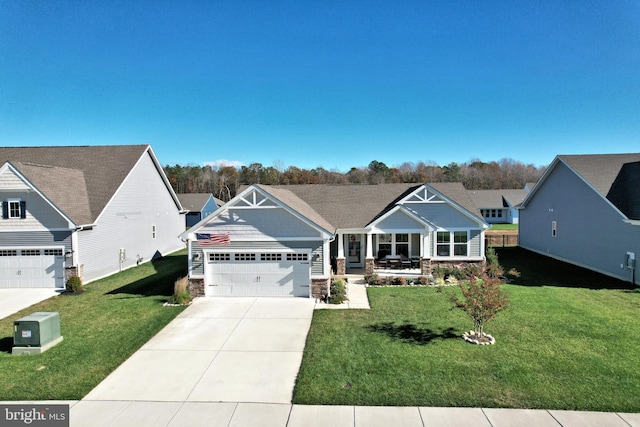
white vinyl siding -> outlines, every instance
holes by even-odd
[[[144,262],[158,255],[165,255],[184,246],[178,236],[184,229],[184,218],[180,213],[152,160],[150,154],[145,153],[100,216],[95,228],[78,232],[79,254],[79,263],[84,265],[84,274],[85,282],[97,279],[136,265],[139,258]],[[120,248],[125,249],[126,257],[120,264]],[[151,225],[156,226],[156,235],[154,240]]]

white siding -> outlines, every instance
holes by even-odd
[[[146,152],[100,216],[95,227],[78,233],[79,251],[79,264],[84,264],[84,281],[90,281],[136,265],[139,256],[145,262],[159,255],[165,255],[185,246],[177,236],[184,230],[184,220],[153,162],[149,154]],[[121,247],[125,250],[126,258],[120,266],[119,257]],[[152,225],[156,225],[156,238],[152,236]]]

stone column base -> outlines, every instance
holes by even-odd
[[[341,276],[342,276],[346,274],[346,258],[342,257],[344,258],[337,258],[336,260],[337,266],[336,271],[336,275]]]
[[[204,279],[194,278],[188,279],[188,290],[190,294],[193,298],[198,297],[205,297],[205,292]]]
[[[373,258],[366,258],[365,261],[365,273],[366,275],[370,275],[374,273],[375,259]]]
[[[431,259],[421,258],[420,262],[421,268],[421,275],[426,276],[430,274],[431,274],[432,270]]]
[[[329,284],[330,280],[323,278],[312,278],[311,288],[311,297],[316,299],[323,300],[329,295]]]

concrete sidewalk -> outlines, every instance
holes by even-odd
[[[314,309],[370,309],[370,307],[366,290],[366,285],[363,276],[349,276],[347,283],[347,294],[348,300],[341,304],[329,304],[317,302]]]
[[[280,404],[213,402],[162,402],[140,401],[81,401],[73,404],[70,414],[71,426],[76,427],[225,427],[430,427],[512,427],[516,426],[529,427],[640,427],[640,414],[515,409],[475,408],[392,407],[314,406]]]

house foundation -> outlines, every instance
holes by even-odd
[[[426,276],[432,274],[434,269],[439,268],[451,268],[464,269],[470,266],[475,266],[479,268],[484,269],[486,265],[486,260],[470,261],[450,261],[438,260],[426,259],[422,258],[421,261],[421,275]]]

